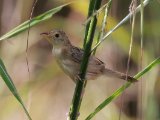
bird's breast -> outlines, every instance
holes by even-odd
[[[55,48],[54,47],[52,51],[59,65],[65,73],[69,75],[70,77],[74,76],[77,72],[76,67],[77,67],[70,57],[68,55],[68,51],[67,53],[66,49]]]
[[[57,61],[64,72],[68,75],[73,79],[75,75],[76,75],[78,70],[77,69],[73,62],[69,59],[65,58],[67,59],[61,59],[57,60]]]

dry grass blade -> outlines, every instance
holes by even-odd
[[[98,43],[93,47],[92,52],[100,45],[103,41],[117,29],[126,22],[133,16],[133,13],[129,13],[126,17],[119,22],[116,26],[103,36],[103,38],[101,39],[99,43]],[[145,0],[143,3],[144,7],[150,2],[153,0]],[[139,5],[135,10],[135,14],[140,11],[141,7],[141,5]]]

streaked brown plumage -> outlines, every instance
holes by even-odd
[[[84,52],[81,48],[76,47],[72,45],[70,41],[64,31],[58,30],[53,30],[53,31],[46,33],[42,33],[49,42],[53,45],[53,49],[52,51],[58,63],[65,73],[70,76],[70,78],[74,81],[75,81],[77,76],[78,76],[80,69],[80,64],[81,64]],[[125,77],[127,76],[123,73],[122,73],[105,68],[105,66],[104,62],[103,62],[97,58],[95,56],[91,55],[89,61],[86,75],[86,79],[90,79],[93,80],[102,75],[104,75],[110,77],[118,78],[132,82],[138,81],[137,80],[130,76]]]

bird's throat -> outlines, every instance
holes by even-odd
[[[52,48],[54,49],[52,51],[55,56],[56,57],[60,57],[62,53],[62,48],[58,48],[60,47],[56,48]]]

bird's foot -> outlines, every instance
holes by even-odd
[[[131,83],[135,82],[138,82],[138,80],[130,76],[128,76],[127,79],[128,82],[133,82]]]

